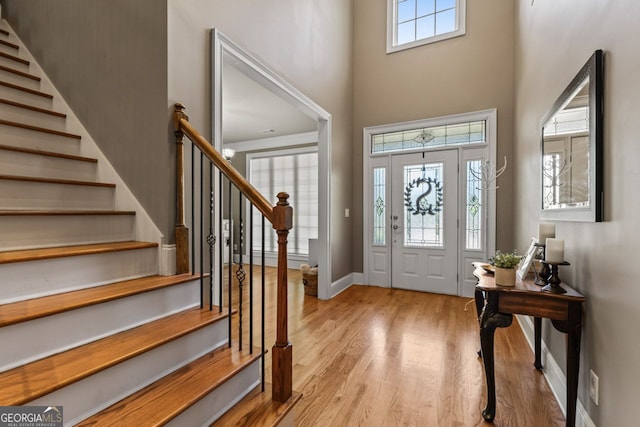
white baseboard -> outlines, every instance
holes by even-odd
[[[362,273],[358,273],[354,272],[353,274],[352,272],[352,279],[354,284],[364,284],[364,274]]]
[[[331,283],[329,293],[329,299],[334,297],[348,288],[354,283],[354,274],[358,273],[350,273]]]
[[[541,344],[541,360],[543,367],[543,373],[559,405],[562,412],[566,417],[566,377],[561,368],[553,356],[548,350],[544,339]],[[519,324],[530,347],[534,352],[534,325],[530,316],[516,315]],[[595,423],[591,420],[586,409],[578,398],[576,409],[576,427],[596,427]]]

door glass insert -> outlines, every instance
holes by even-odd
[[[431,246],[442,247],[444,241],[443,182],[443,163],[428,163],[428,164],[404,166],[404,242],[405,246]]]
[[[373,245],[385,245],[385,240],[386,197],[385,193],[386,189],[385,182],[386,168],[382,167],[373,168]]]
[[[471,160],[466,162],[467,167],[466,170],[467,185],[466,192],[466,249],[475,249],[482,250],[482,221],[483,213],[481,183],[479,178],[481,175],[481,160]]]

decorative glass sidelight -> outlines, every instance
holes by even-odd
[[[467,181],[466,190],[466,249],[478,250],[482,250],[482,219],[483,215],[482,194],[482,184],[479,177],[481,173],[482,160],[470,160],[466,162],[466,177]]]
[[[386,241],[385,233],[386,229],[385,225],[386,223],[386,181],[386,168],[382,167],[373,168],[373,197],[374,201],[373,208],[373,244],[378,245],[384,245]]]
[[[443,162],[418,165],[409,165],[404,167],[404,216],[405,220],[404,227],[404,242],[405,246],[442,247],[444,240],[444,223]]]

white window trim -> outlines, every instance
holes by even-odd
[[[466,0],[456,0],[456,9],[457,25],[458,29],[452,32],[442,34],[408,43],[397,45],[396,42],[397,38],[396,11],[396,4],[397,0],[387,0],[387,43],[386,50],[387,54],[405,50],[424,45],[433,43],[461,36],[466,34]]]

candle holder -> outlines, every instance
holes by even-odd
[[[550,274],[549,266],[541,262],[545,260],[545,251],[546,245],[543,243],[534,243],[537,250],[535,257],[535,259],[540,261],[542,264],[542,266],[539,273],[534,267],[534,274],[535,278],[534,283],[539,286],[545,286],[548,278]]]
[[[562,294],[568,292],[560,286],[561,280],[558,274],[558,270],[560,265],[570,265],[570,263],[566,261],[557,262],[541,261],[543,265],[550,269],[550,273],[547,279],[546,284],[542,289],[542,291],[559,294]]]

